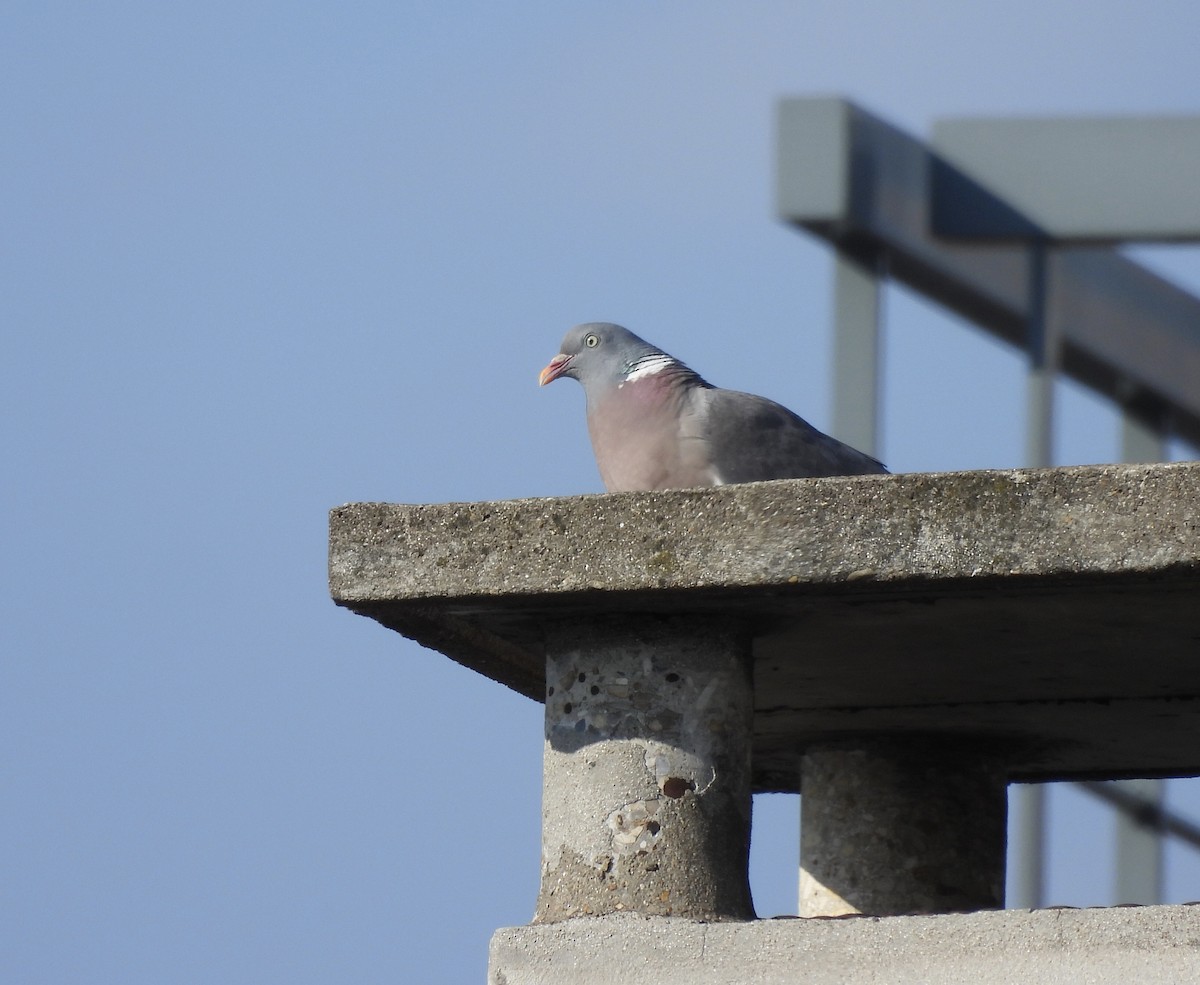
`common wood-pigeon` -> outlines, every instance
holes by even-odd
[[[564,375],[578,380],[585,390],[589,433],[602,480],[608,491],[688,488],[775,479],[883,473],[887,471],[879,461],[821,432],[783,406],[763,397],[714,387],[681,362],[622,327],[611,323],[586,323],[569,330],[558,353],[542,371],[539,380],[542,386]]]

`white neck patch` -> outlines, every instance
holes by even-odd
[[[641,357],[633,363],[620,385],[658,374],[664,370],[677,365],[677,361],[670,356],[663,353],[653,353]]]

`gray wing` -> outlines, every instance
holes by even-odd
[[[783,406],[769,399],[745,393],[717,388],[704,388],[693,390],[692,423],[698,436],[706,442],[708,456],[716,477],[724,484],[773,479],[885,473],[886,469],[879,461],[821,432]]]

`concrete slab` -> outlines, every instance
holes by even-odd
[[[500,930],[492,937],[488,981],[494,985],[547,985],[569,980],[573,985],[606,985],[634,973],[639,981],[686,985],[765,985],[879,983],[890,985],[1062,985],[1067,982],[1094,985],[1173,985],[1200,980],[1200,905],[1086,909],[1018,910],[920,916],[789,919],[706,924],[677,919],[622,915]]]
[[[681,491],[436,505],[352,504],[331,511],[330,582],[333,599],[532,697],[543,699],[546,622],[596,614],[700,612],[743,621],[755,637],[755,790],[796,790],[799,754],[815,739],[904,734],[978,739],[1004,749],[1014,779],[1200,775],[1200,463],[1176,463],[799,480]]]

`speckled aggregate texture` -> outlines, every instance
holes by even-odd
[[[1001,908],[1004,902],[1007,797],[1006,772],[1000,759],[984,751],[938,740],[904,740],[862,741],[808,749],[802,760],[800,916],[839,916],[852,913],[887,915]]]
[[[925,916],[863,917],[767,920],[744,923],[700,923],[679,919],[615,916],[559,924],[502,929],[491,939],[489,985],[606,985],[625,980],[667,985],[962,985],[1181,985],[1200,981],[1200,905],[1090,909],[1016,910]]]
[[[547,628],[546,744],[544,765],[542,878],[536,918],[539,922],[625,911],[706,919],[747,919],[753,916],[746,874],[750,828],[750,745],[752,706],[747,635],[737,624],[722,620],[624,616],[609,619],[583,618],[551,623]]]

